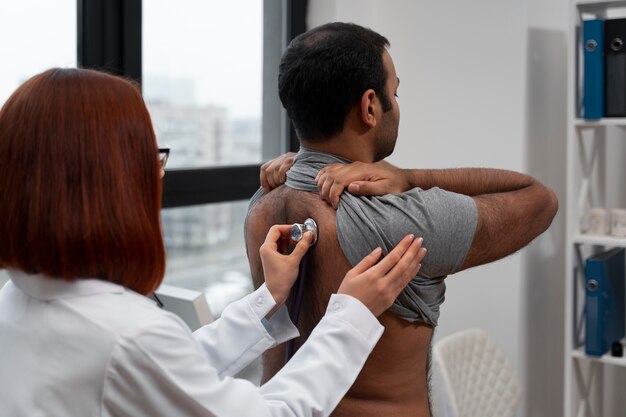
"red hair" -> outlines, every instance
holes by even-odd
[[[59,279],[97,278],[117,283],[142,294],[153,292],[162,282],[165,266],[165,254],[160,224],[161,184],[157,144],[150,117],[138,88],[129,81],[100,72],[82,69],[51,69],[29,79],[12,94],[0,111],[0,267],[20,269],[28,273],[40,273]]]

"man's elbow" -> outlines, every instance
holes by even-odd
[[[545,198],[543,199],[544,203],[542,210],[542,216],[545,220],[545,231],[551,224],[558,211],[559,205],[558,199],[556,194],[550,187],[545,187]]]

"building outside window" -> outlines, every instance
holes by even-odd
[[[241,0],[234,2],[214,2],[152,0],[143,2],[143,71],[142,80],[143,94],[152,117],[159,144],[171,148],[168,170],[261,163],[262,156],[262,129],[263,0]],[[226,305],[252,291],[252,287],[243,234],[243,227],[248,201],[239,201],[163,209],[162,217],[167,257],[166,283],[200,291],[206,293],[212,313],[218,317]]]

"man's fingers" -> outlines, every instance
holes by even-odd
[[[261,168],[261,184],[266,192],[268,192],[280,185],[276,180],[277,173],[275,172],[278,170],[277,166],[277,162],[275,159],[264,164]]]
[[[271,189],[269,183],[267,179],[267,170],[268,164],[266,163],[261,166],[260,177],[260,182],[263,189],[267,194]]]
[[[346,188],[347,181],[343,180],[342,168],[345,167],[340,165],[325,171],[321,170],[316,178],[321,198],[329,203],[336,209],[339,203],[341,195]]]
[[[348,191],[353,194],[367,196],[378,195],[378,196],[386,194],[386,190],[384,185],[382,181],[376,181],[372,182],[368,181],[355,181],[350,183],[348,187]]]
[[[333,184],[333,180],[324,178],[320,189],[318,184],[320,195],[322,199],[330,204],[333,204],[330,200],[329,193],[330,195],[330,190]]]
[[[293,164],[293,158],[286,158],[281,165],[279,169],[279,177],[281,184],[285,182],[286,180],[286,174]]]
[[[334,163],[326,166],[321,169],[318,173],[315,180],[317,182],[322,176],[327,175],[334,172],[335,170],[345,165],[341,164]]]
[[[265,192],[268,192],[284,183],[286,179],[286,172],[290,169],[293,164],[296,153],[289,152],[265,163],[261,166],[260,179],[261,185]]]
[[[270,168],[272,188],[274,188],[278,187],[281,183],[280,178],[280,174],[279,170],[280,166],[280,161],[276,160],[275,160]]]
[[[342,194],[345,188],[345,185],[339,182],[335,181],[330,188],[328,198],[333,208],[337,209],[341,194]]]

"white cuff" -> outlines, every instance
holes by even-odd
[[[332,294],[325,315],[334,318],[341,319],[348,322],[359,332],[372,348],[380,338],[384,330],[384,328],[378,320],[364,304],[352,296],[345,294]]]
[[[296,337],[300,335],[296,327],[290,319],[287,309],[283,304],[272,316],[269,320],[264,317],[275,307],[276,303],[265,284],[262,284],[259,288],[248,296],[248,302],[254,312],[263,325],[268,334],[274,339],[274,345],[279,344]]]
[[[299,336],[301,336],[296,326],[294,325],[289,316],[288,309],[283,305],[275,312],[269,320],[265,320],[269,325],[268,333],[274,338],[275,344],[279,344]]]

